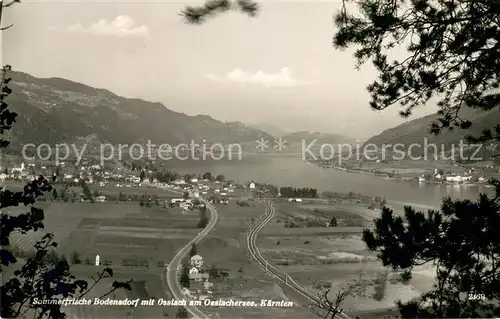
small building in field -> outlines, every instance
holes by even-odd
[[[189,278],[191,279],[199,282],[203,280],[207,280],[209,276],[208,273],[204,273],[200,271],[197,267],[192,267],[189,271]]]
[[[96,199],[96,201],[101,203],[106,202],[106,196],[100,195],[102,196],[98,196]]]

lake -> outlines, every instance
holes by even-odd
[[[185,173],[190,172],[203,173],[209,171],[213,174],[224,174],[226,178],[242,183],[252,181],[267,183],[279,186],[308,187],[316,188],[321,191],[330,191],[342,193],[353,192],[371,196],[381,196],[387,199],[390,205],[399,206],[406,204],[424,208],[439,207],[442,198],[446,196],[463,199],[475,199],[480,192],[492,193],[492,189],[481,186],[471,186],[424,184],[415,182],[388,180],[376,176],[352,173],[331,169],[320,168],[313,164],[309,164],[301,159],[300,155],[294,154],[266,154],[244,153],[239,161],[236,156],[231,160],[169,161],[168,166],[173,170]]]

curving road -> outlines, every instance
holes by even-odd
[[[271,203],[262,202],[266,208],[266,213],[261,221],[254,227],[252,227],[247,235],[247,247],[251,255],[264,270],[274,276],[278,280],[310,300],[314,304],[319,304],[319,298],[317,296],[298,284],[287,274],[282,272],[267,262],[261,254],[256,244],[256,240],[259,232],[270,220],[272,220],[275,214],[275,210]],[[345,313],[338,313],[335,318],[342,319],[351,319]]]
[[[199,243],[215,226],[218,220],[218,213],[215,207],[202,198],[198,198],[205,204],[210,213],[209,221],[206,227],[194,238],[176,254],[170,263],[166,274],[168,287],[173,295],[173,299],[180,300],[184,299],[189,302],[188,297],[184,295],[183,290],[178,280],[179,268],[183,260],[188,254],[193,244]],[[187,305],[185,307],[189,314],[194,318],[204,319],[209,317],[196,307]]]

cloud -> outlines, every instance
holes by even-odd
[[[72,25],[67,28],[68,31],[75,32],[88,33],[101,36],[133,37],[149,37],[149,28],[144,25],[137,26],[135,22],[131,17],[124,15],[120,15],[113,20],[108,22],[108,21],[104,19],[100,19],[98,22],[94,23],[87,27],[85,27],[80,24]]]
[[[212,81],[223,82],[248,83],[261,85],[267,87],[291,87],[296,86],[301,84],[292,76],[292,71],[288,68],[284,67],[277,73],[267,73],[260,70],[254,73],[246,72],[238,68],[233,70],[222,77],[212,74],[207,74],[203,77]]]

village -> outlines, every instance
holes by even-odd
[[[210,289],[215,285],[210,280],[209,268],[205,266],[202,256],[195,254],[190,257],[188,266],[185,264],[181,266],[181,272],[180,283],[183,288],[185,295],[190,298],[196,300],[204,300],[208,298],[212,295],[212,291]],[[193,254],[193,248],[192,251]]]
[[[98,189],[117,188],[167,188],[184,196],[165,201],[165,207],[179,207],[185,210],[190,210],[200,207],[200,202],[196,199],[203,195],[210,203],[219,204],[228,204],[230,196],[245,194],[249,190],[258,191],[255,183],[237,184],[230,181],[225,181],[224,175],[218,175],[216,179],[206,172],[203,177],[192,174],[187,174],[183,176],[178,175],[168,180],[161,180],[153,170],[141,169],[139,175],[136,170],[121,166],[82,165],[78,166],[63,162],[56,166],[48,166],[38,163],[25,163],[23,160],[20,164],[14,165],[10,168],[6,166],[0,168],[0,183],[5,186],[6,182],[12,182],[16,183],[32,181],[41,175],[46,176],[52,176],[52,184],[73,187],[80,187],[88,185]],[[98,203],[108,201],[107,196],[97,193],[92,200]],[[89,201],[81,195],[79,202]]]
[[[428,174],[422,175],[418,177],[418,183],[442,183],[459,185],[460,184],[469,184],[471,185],[480,183],[484,183],[488,182],[488,178],[486,178],[481,174],[477,174],[474,168],[469,169],[462,173],[447,173],[440,169],[435,168],[433,174]]]

